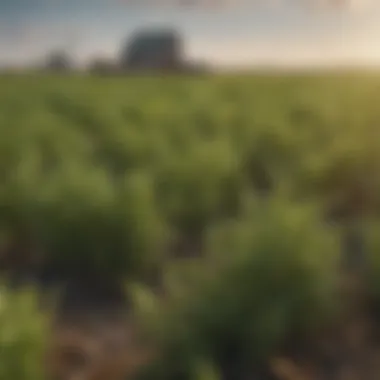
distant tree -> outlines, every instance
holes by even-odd
[[[90,62],[88,69],[91,73],[98,74],[109,74],[115,72],[117,69],[117,65],[113,62],[110,60],[103,58],[97,58]]]
[[[206,74],[210,73],[211,69],[206,63],[202,62],[188,62],[183,68],[184,71],[190,74]]]
[[[55,51],[51,53],[47,59],[46,63],[46,67],[48,70],[61,71],[67,71],[71,69],[72,67],[72,63],[71,59],[67,53],[63,51]]]

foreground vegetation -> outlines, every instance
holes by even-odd
[[[250,371],[262,369],[263,363],[286,347],[292,337],[309,337],[318,331],[337,311],[336,289],[342,230],[351,225],[366,226],[362,235],[366,242],[371,296],[380,297],[378,214],[380,203],[380,111],[377,105],[380,94],[380,79],[374,75],[324,75],[286,76],[183,78],[116,78],[13,76],[0,78],[0,172],[1,264],[9,271],[26,267],[61,275],[89,272],[99,277],[110,275],[136,285],[136,296],[147,325],[154,332],[162,354],[143,375],[149,378],[217,379],[221,372],[233,371],[237,380]],[[9,360],[0,363],[0,378],[38,380],[41,375],[37,355],[46,335],[44,317],[37,312],[19,312],[18,307],[33,308],[29,296],[14,294],[2,288],[0,292],[0,330],[0,350],[5,347]],[[157,272],[162,274],[158,282],[165,294],[165,302],[148,286]],[[12,339],[6,334],[12,330],[16,335]],[[8,316],[20,315],[19,321]]]

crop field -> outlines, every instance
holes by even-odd
[[[372,73],[322,73],[316,74],[207,76],[201,77],[118,77],[26,75],[0,76],[0,264],[4,277],[4,285],[0,290],[0,380],[43,380],[43,367],[38,358],[47,335],[46,314],[39,310],[33,285],[14,291],[5,284],[9,277],[49,275],[52,279],[89,274],[97,278],[116,278],[129,286],[136,302],[140,320],[151,333],[160,354],[138,373],[143,379],[188,380],[241,380],[253,376],[267,380],[270,360],[276,357],[294,357],[305,343],[309,348],[326,325],[340,321],[344,306],[338,299],[341,262],[358,271],[365,286],[365,305],[359,310],[371,318],[371,327],[378,328],[380,288],[380,75]],[[360,243],[343,245],[353,234]],[[287,380],[301,380],[296,374],[277,378]],[[366,349],[374,352],[377,348],[366,341]],[[307,359],[316,359],[314,350]]]

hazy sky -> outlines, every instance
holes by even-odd
[[[93,56],[116,56],[122,42],[138,27],[167,25],[177,27],[186,39],[186,50],[189,56],[210,60],[218,64],[291,64],[380,63],[380,0],[353,0],[349,1],[315,0],[229,0],[231,4],[224,6],[212,6],[223,0],[198,0],[202,2],[192,7],[165,5],[164,2],[179,0],[0,0],[0,63],[21,63],[39,58],[52,48],[59,47],[67,49],[81,62]],[[133,6],[133,2],[140,1],[140,6]],[[188,4],[197,0],[186,0]],[[147,5],[141,6],[142,1]]]

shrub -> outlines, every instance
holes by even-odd
[[[7,290],[4,286],[0,285],[0,351],[1,355],[0,366],[0,380],[39,380],[43,379],[43,354],[47,332],[46,317],[38,311],[36,293],[30,289],[25,289],[20,291],[14,292]]]
[[[163,366],[171,370],[162,377],[174,378],[180,374],[189,378],[194,375],[193,370],[200,359],[208,359],[217,365],[219,370],[226,370],[225,366],[233,367],[237,378],[245,371],[252,370],[252,366],[262,363],[278,351],[292,335],[307,337],[322,327],[334,311],[337,250],[334,237],[321,225],[308,207],[304,208],[277,200],[266,203],[253,202],[240,220],[215,227],[210,235],[207,258],[192,266],[183,269],[168,286],[171,296],[165,322],[167,330],[163,344],[166,355]],[[188,286],[183,286],[186,279]]]
[[[380,230],[380,224],[378,219],[372,219],[367,221],[361,231],[363,232],[363,238],[365,245],[367,257],[365,261],[366,261],[365,273],[367,281],[369,297],[373,303],[372,304],[376,316],[380,319],[380,238],[379,234]]]

